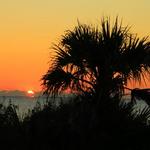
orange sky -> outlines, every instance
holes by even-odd
[[[1,21],[0,26],[0,71],[1,69],[0,78],[0,90],[4,89],[15,90],[15,89],[22,90],[29,90],[27,89],[39,90],[41,89],[39,80],[48,68],[49,54],[49,48],[53,42],[57,42],[61,35],[65,30],[73,27],[76,23],[78,18],[81,22],[88,23],[94,23],[96,24],[100,22],[100,18],[104,15],[108,15],[112,16],[112,18],[118,15],[122,18],[125,25],[132,25],[132,31],[140,36],[149,35],[150,31],[150,0],[123,0],[125,1],[117,0],[74,0],[31,0],[0,0],[0,17]],[[150,83],[147,85],[150,86]]]

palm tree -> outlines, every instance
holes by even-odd
[[[116,96],[119,97],[124,93],[124,86],[126,86],[128,81],[135,80],[140,82],[142,77],[145,77],[145,73],[150,73],[150,43],[147,37],[141,39],[134,35],[129,32],[129,26],[123,27],[122,24],[118,20],[117,16],[114,23],[111,27],[110,19],[106,18],[102,19],[100,27],[91,25],[82,24],[78,23],[74,30],[67,30],[61,39],[59,44],[53,46],[56,55],[54,57],[53,62],[50,66],[47,72],[42,78],[44,89],[44,93],[48,95],[56,95],[65,90],[69,88],[74,92],[77,92],[83,94],[87,93],[93,97],[97,101],[101,103],[102,102],[110,97]]]

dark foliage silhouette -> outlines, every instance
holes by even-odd
[[[150,128],[146,121],[150,115],[150,111],[148,107],[143,108],[137,113],[133,113],[133,108],[132,103],[125,103],[123,102],[118,105],[119,100],[114,99],[111,104],[107,105],[107,109],[105,113],[99,115],[99,120],[93,116],[93,111],[95,111],[95,107],[89,97],[82,97],[78,96],[73,98],[69,98],[69,101],[64,103],[63,99],[59,106],[54,107],[53,102],[49,101],[43,106],[37,104],[35,108],[27,114],[27,116],[21,120],[19,118],[16,113],[16,107],[11,104],[7,107],[0,105],[0,116],[1,148],[4,149],[13,149],[17,150],[24,149],[41,150],[50,149],[54,150],[61,149],[59,150],[93,149],[97,150],[100,149],[104,150],[109,149],[121,149],[126,150],[131,149],[135,150],[140,149],[147,150],[150,146],[149,142],[150,134]],[[96,123],[91,123],[96,121]]]
[[[24,119],[24,128],[28,128],[28,134],[30,138],[29,144],[31,148],[38,149],[46,149],[50,148],[55,150],[60,149],[74,149],[72,150],[81,149],[110,149],[110,148],[127,150],[125,149],[145,149],[150,146],[148,141],[150,130],[149,126],[146,123],[148,117],[149,119],[150,112],[148,107],[143,108],[138,114],[132,113],[133,107],[131,103],[122,103],[118,106],[118,101],[114,100],[107,108],[105,114],[101,114],[97,120],[93,117],[94,106],[92,102],[89,102],[87,98],[76,97],[67,103],[62,103],[56,108],[52,107],[50,103],[42,109],[38,109],[38,111],[32,111],[32,113],[28,119]],[[96,125],[91,123],[92,121],[97,121]]]

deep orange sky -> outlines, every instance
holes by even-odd
[[[49,54],[49,48],[53,42],[57,42],[61,35],[67,29],[69,29],[76,25],[77,19],[85,23],[99,23],[102,16],[107,15],[114,17],[118,14],[123,20],[123,24],[132,26],[131,31],[138,34],[139,36],[148,35],[150,34],[150,0],[83,0],[0,0],[0,66],[1,73],[0,74],[0,90],[8,89],[9,90],[29,90],[27,89],[39,90],[41,89],[39,80],[48,68]],[[147,85],[150,86],[150,83]]]

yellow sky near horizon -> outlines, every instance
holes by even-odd
[[[132,26],[131,30],[134,33],[138,33],[139,36],[146,36],[150,34],[150,0],[75,0],[77,1],[69,0],[0,0],[0,67],[1,72],[0,77],[0,89],[7,89],[11,90],[15,89],[22,90],[29,90],[27,89],[39,90],[41,89],[40,84],[40,77],[48,70],[49,53],[52,42],[57,42],[60,37],[66,29],[70,29],[77,24],[77,18],[80,22],[98,24],[102,16],[109,16],[113,19],[117,15],[123,20],[123,24]],[[147,85],[150,86],[150,83]]]

